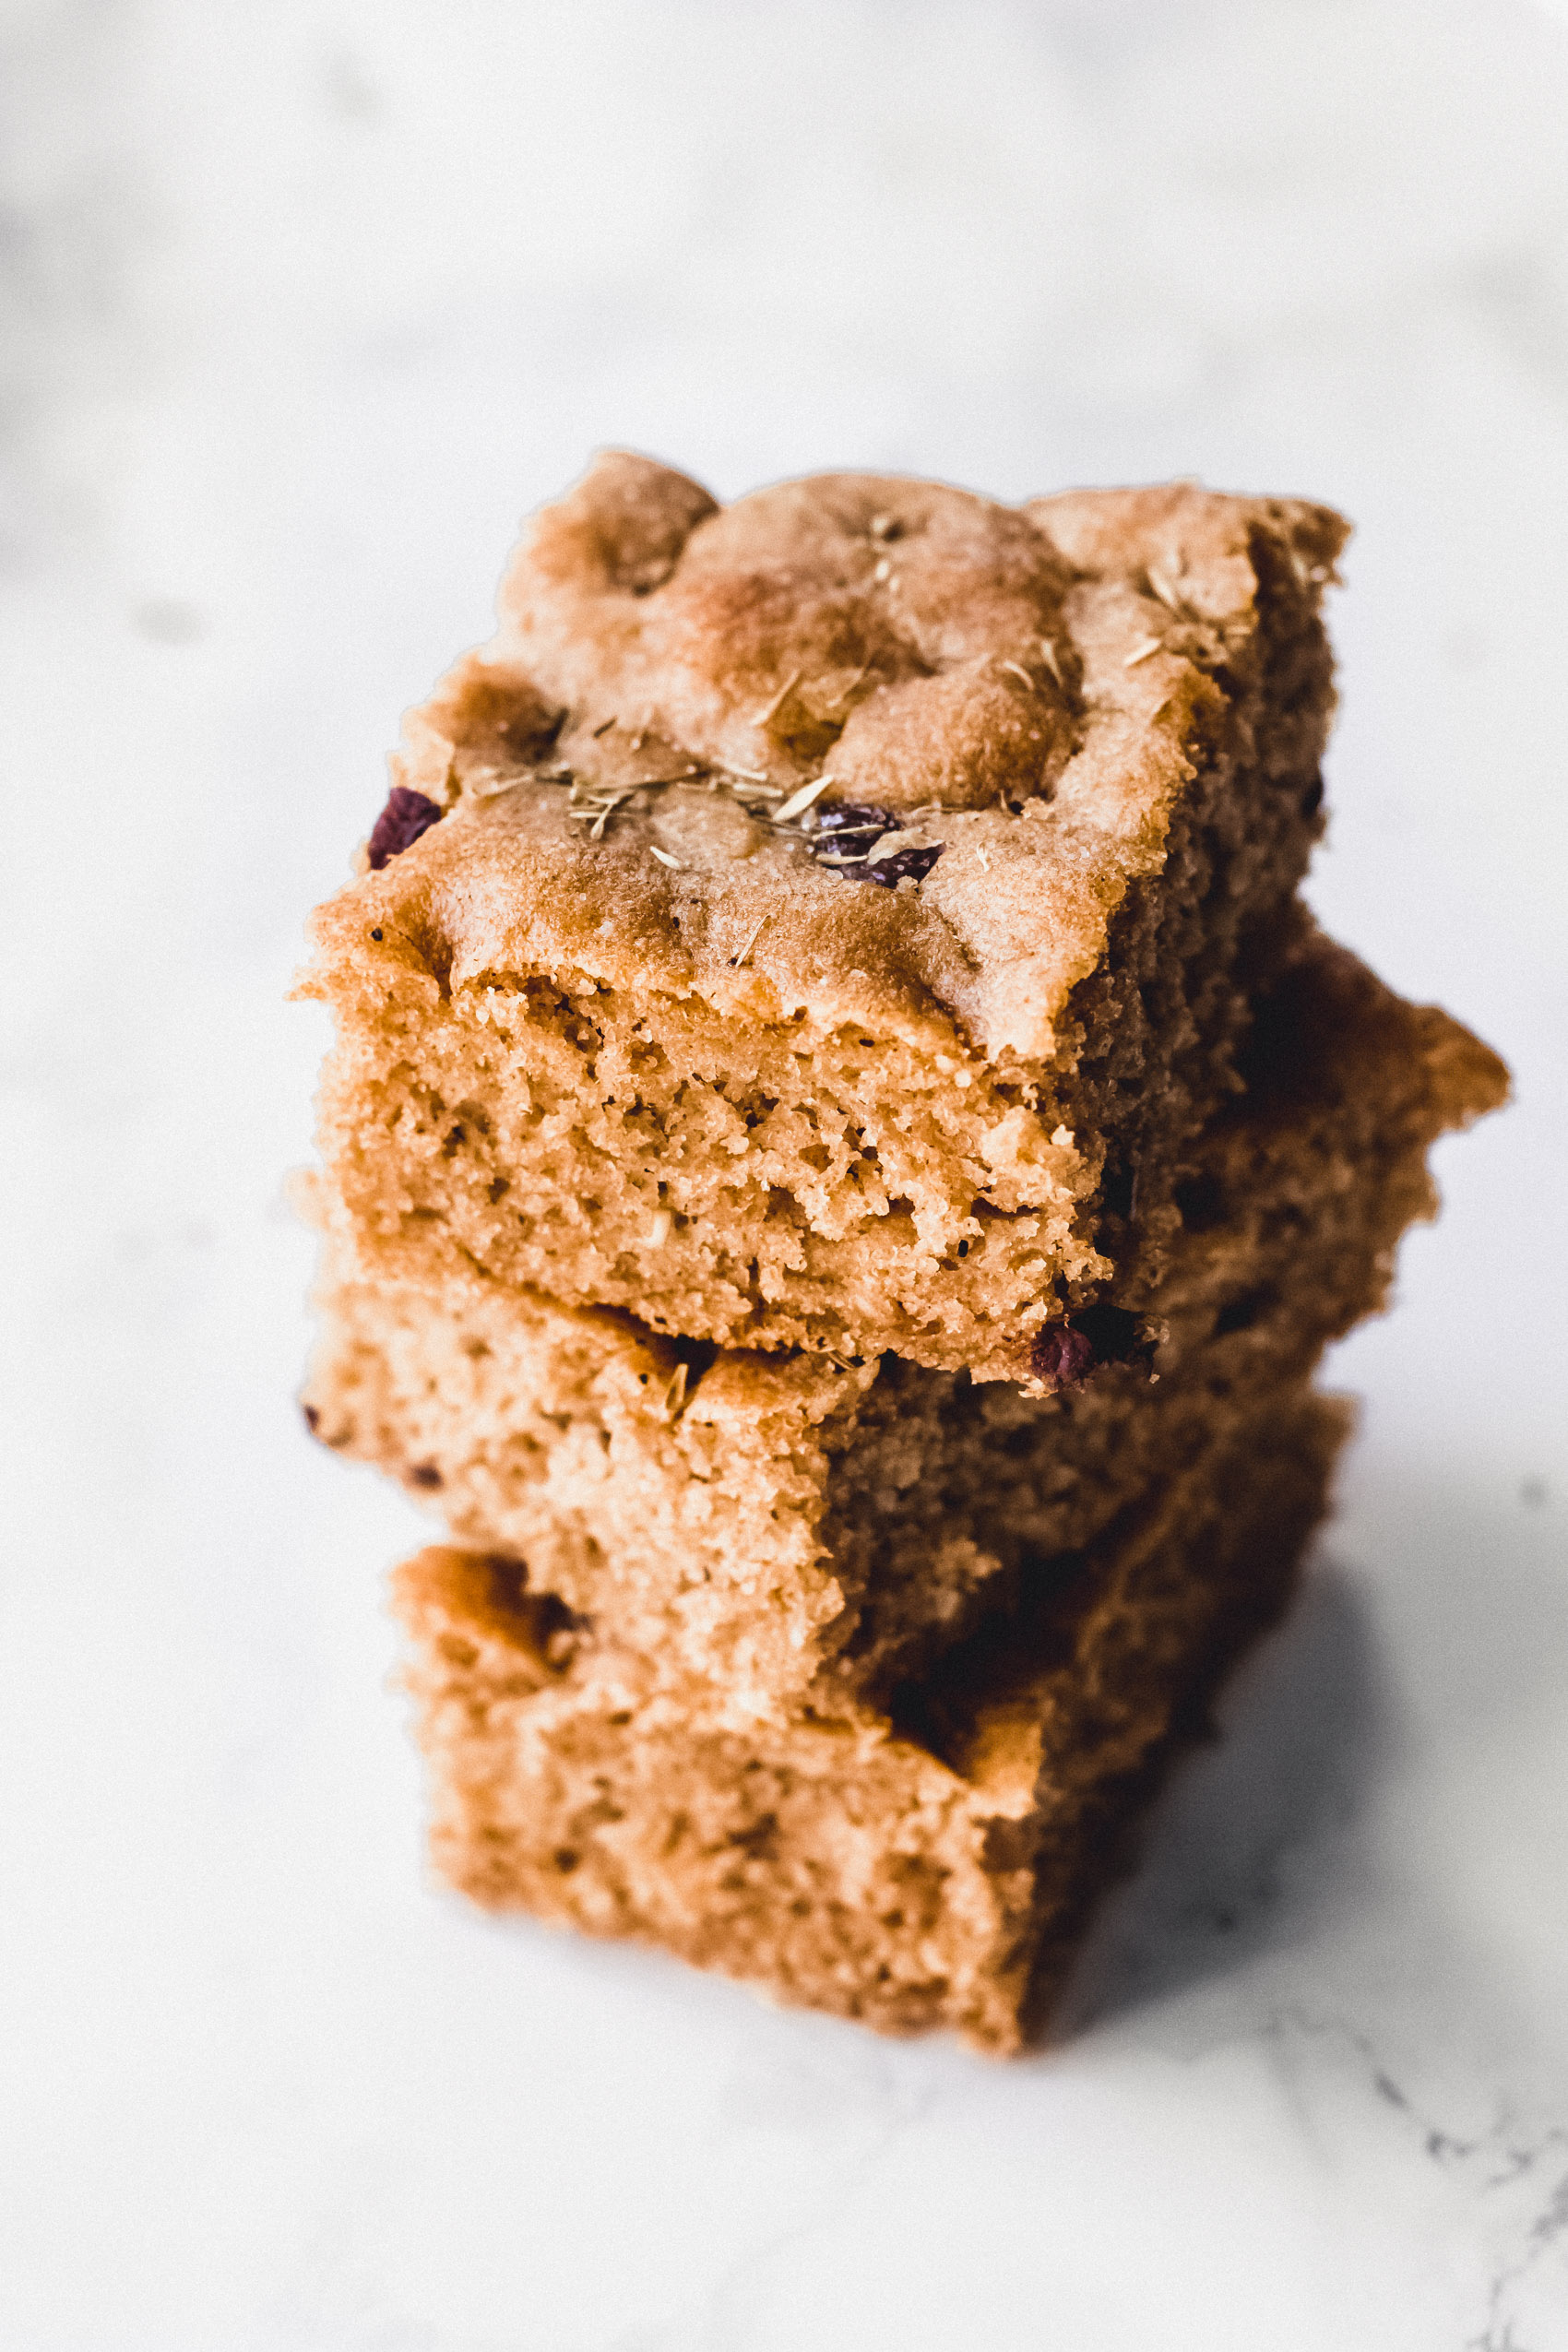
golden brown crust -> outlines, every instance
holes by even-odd
[[[589,742],[606,719],[678,744],[718,767],[804,779],[829,755],[843,797],[904,808],[937,795],[963,807],[1037,790],[1050,740],[1068,725],[1066,698],[1041,650],[1055,646],[1068,570],[1025,515],[956,490],[886,477],[838,475],[778,485],[720,509],[652,462],[616,454],[601,458],[567,498],[535,518],[501,591],[502,643],[570,716],[570,740]]]
[[[719,509],[695,484],[651,461],[612,453],[527,531],[503,584],[499,636],[454,671],[409,724],[397,778],[452,811],[410,851],[322,909],[317,932],[328,957],[362,955],[370,929],[436,939],[451,978],[572,965],[612,985],[698,991],[745,1017],[785,1020],[803,1007],[836,1020],[960,1028],[984,1054],[1049,1057],[1069,993],[1103,958],[1111,922],[1133,879],[1158,872],[1172,809],[1212,751],[1256,652],[1261,566],[1282,565],[1310,614],[1330,576],[1346,526],[1324,507],[1195,492],[1079,493],[1015,510],[956,490],[890,477],[836,475],[776,487]],[[774,833],[765,816],[794,785],[828,773],[824,797],[898,811],[907,841],[945,848],[927,879],[897,891],[846,882],[814,861],[808,835]],[[656,781],[588,841],[551,767],[571,770],[580,798]]]

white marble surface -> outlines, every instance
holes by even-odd
[[[11,0],[0,14],[6,856],[5,1571],[0,1614],[0,2341],[8,2352],[1554,2352],[1568,2345],[1568,1470],[1563,1445],[1564,647],[1568,646],[1568,30],[1519,0],[1084,0],[540,6]],[[1407,1247],[1398,1313],[1342,1349],[1336,1374],[1366,1398],[1364,1430],[1300,1614],[1235,1689],[1226,1744],[1185,1774],[1084,1970],[1075,2039],[1010,2070],[780,2013],[654,1959],[487,1922],[429,1886],[382,1574],[422,1531],[403,1502],[308,1446],[292,1409],[311,1248],[280,1203],[282,1171],[305,1156],[318,1017],[281,1003],[306,906],[334,883],[374,809],[395,712],[484,621],[514,517],[610,439],[669,455],[724,491],[829,462],[938,470],[1004,493],[1179,472],[1335,498],[1360,520],[1339,616],[1347,694],[1315,901],[1397,983],[1462,1012],[1516,1063],[1517,1108],[1442,1155],[1446,1218]]]

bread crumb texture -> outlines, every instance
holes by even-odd
[[[1320,822],[1318,766],[1333,697],[1320,605],[1345,529],[1325,508],[1171,489],[1075,494],[1012,509],[959,491],[888,477],[822,476],[719,506],[686,478],[640,457],[612,454],[529,526],[502,585],[499,631],[409,718],[393,771],[404,847],[320,909],[307,990],[332,1002],[339,1032],[322,1093],[322,1145],[360,1254],[423,1277],[434,1265],[637,1313],[650,1326],[725,1344],[858,1353],[891,1347],[919,1363],[1016,1379],[1041,1328],[1162,1249],[1183,1147],[1232,1086],[1251,997],[1289,943],[1289,904]]]
[[[657,1681],[643,1653],[613,1645],[533,1590],[521,1564],[502,1555],[434,1547],[399,1571],[397,1600],[416,1648],[410,1675],[435,1786],[433,1856],[445,1877],[488,1907],[517,1907],[597,1935],[640,1937],[772,1993],[903,2034],[949,2026],[980,2049],[1011,2052],[1048,2016],[1094,1896],[1126,1864],[1129,1830],[1176,1752],[1204,1728],[1207,1703],[1228,1667],[1285,1605],[1301,1547],[1321,1509],[1346,1417],[1332,1402],[1298,1394],[1197,1460],[1071,1563],[1051,1562],[1021,1591],[1008,1623],[958,1647],[904,1705],[738,1728],[714,1708],[710,1684],[677,1691]]]
[[[1435,1134],[1492,1101],[1502,1080],[1491,1056],[1445,1016],[1404,1004],[1350,956],[1317,937],[1278,987],[1250,1044],[1256,1082],[1211,1128],[1180,1194],[1183,1220],[1128,1360],[1099,1364],[1075,1390],[1039,1396],[884,1356],[852,1363],[668,1339],[622,1312],[575,1308],[476,1281],[434,1293],[330,1260],[320,1290],[325,1324],[304,1398],[321,1441],[397,1477],[462,1540],[527,1558],[533,1584],[616,1631],[676,1680],[707,1673],[725,1692],[735,1721],[887,1689],[920,1673],[988,1610],[1004,1607],[1029,1561],[1077,1550],[1188,1457],[1309,1373],[1324,1344],[1384,1302],[1399,1233],[1433,1204],[1424,1155]]]

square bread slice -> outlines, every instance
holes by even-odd
[[[849,1361],[669,1340],[616,1309],[575,1309],[478,1278],[433,1292],[340,1262],[323,1282],[324,1331],[304,1395],[306,1415],[322,1442],[398,1478],[461,1541],[527,1558],[534,1584],[650,1657],[656,1674],[713,1681],[733,1719],[887,1695],[1009,1600],[1034,1563],[1090,1546],[1121,1513],[1309,1373],[1324,1344],[1384,1302],[1398,1234],[1434,1204],[1424,1158],[1431,1138],[1498,1100],[1506,1081],[1496,1059],[1442,1013],[1404,1004],[1348,954],[1312,938],[1263,1007],[1242,1063],[1249,1089],[1212,1122],[1177,1197],[1182,1219],[1145,1317],[1090,1308],[1066,1334],[1084,1347],[1079,1376],[1042,1396],[884,1354]]]
[[[362,1263],[424,1286],[470,1277],[636,1313],[648,1327],[731,1348],[808,1348],[842,1359],[890,1350],[930,1368],[1052,1387],[1063,1319],[1154,1277],[1194,1137],[1231,1087],[1253,998],[1291,948],[1293,895],[1322,820],[1319,764],[1334,697],[1320,607],[1346,529],[1323,506],[1176,487],[1071,494],[1014,506],[906,478],[828,474],[719,505],[693,481],[646,458],[611,454],[529,527],[504,580],[496,638],[460,663],[408,721],[391,792],[354,880],[317,912],[306,992],[330,1002],[339,1028],[320,1096],[320,1136],[335,1216]]]
[[[742,1725],[714,1707],[710,1686],[671,1691],[647,1659],[583,1625],[506,1558],[437,1547],[409,1562],[396,1578],[397,1603],[415,1644],[410,1676],[434,1783],[432,1855],[442,1876],[479,1902],[602,1935],[638,1938],[770,1993],[903,2034],[946,2026],[985,2051],[1015,2051],[1050,2014],[1095,1896],[1125,1865],[1130,1835],[1175,1752],[1206,1727],[1208,1705],[1229,1666],[1286,1604],[1302,1546],[1321,1512],[1345,1416],[1333,1403],[1299,1392],[1206,1452],[1070,1563],[1039,1563],[1006,1623],[952,1654],[925,1683],[905,1689],[891,1717],[865,1710]]]

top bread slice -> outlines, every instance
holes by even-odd
[[[1346,528],[1324,507],[1173,487],[1061,495],[1011,508],[952,488],[890,477],[832,474],[757,493],[726,507],[666,467],[617,453],[531,522],[505,577],[494,640],[461,661],[406,724],[392,793],[356,879],[318,910],[306,990],[333,1004],[339,1033],[321,1091],[321,1139],[332,1211],[360,1257],[401,1280],[493,1283],[632,1313],[655,1330],[748,1348],[809,1348],[848,1360],[890,1348],[919,1364],[1045,1389],[1079,1372],[1068,1317],[1147,1290],[1177,1218],[1171,1201],[1197,1134],[1230,1091],[1251,1007],[1299,937],[1293,896],[1321,822],[1320,759],[1332,707],[1331,663],[1319,610]]]

